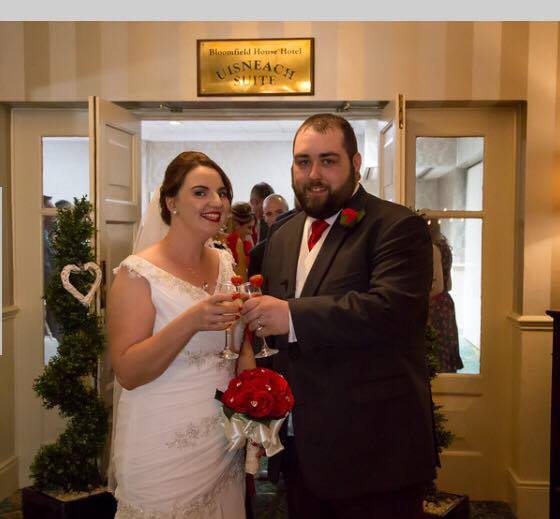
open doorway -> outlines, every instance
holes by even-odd
[[[251,187],[259,182],[266,182],[293,207],[294,197],[291,185],[292,142],[296,131],[306,117],[297,119],[211,120],[142,120],[142,212],[161,183],[168,163],[180,152],[190,150],[204,152],[223,168],[230,178],[234,192],[234,202],[249,202]],[[364,160],[362,171],[362,182],[368,191],[376,194],[377,151],[379,135],[377,120],[373,118],[351,119],[358,141],[358,148]]]

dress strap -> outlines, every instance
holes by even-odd
[[[134,255],[130,255],[122,261],[119,266],[113,269],[113,274],[116,275],[120,269],[124,268],[128,271],[129,277],[134,278],[143,278],[148,279],[149,275],[146,271],[147,267],[147,263],[141,257]]]

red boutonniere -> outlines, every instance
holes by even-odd
[[[356,211],[350,208],[346,208],[341,211],[340,221],[341,225],[347,228],[352,228],[360,222],[365,215],[365,210]]]

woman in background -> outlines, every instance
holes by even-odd
[[[230,224],[230,231],[227,237],[226,242],[232,254],[236,264],[235,269],[235,273],[243,278],[244,283],[247,281],[247,274],[249,262],[249,253],[254,244],[251,238],[251,233],[255,220],[250,204],[243,202],[239,202],[232,205],[231,209]]]
[[[452,259],[451,248],[446,238],[441,232],[440,225],[437,219],[429,219],[428,223],[433,243],[437,248],[441,256],[441,269],[443,277],[443,289],[431,297],[429,309],[429,321],[438,334],[440,365],[440,372],[453,373],[464,367],[460,355],[458,333],[454,302],[449,292],[452,287],[451,275]],[[434,262],[437,256],[435,253]]]

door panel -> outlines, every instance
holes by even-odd
[[[140,218],[140,189],[141,185],[140,176],[141,122],[127,110],[97,97],[90,97],[89,102],[89,118],[91,170],[95,185],[95,206],[98,237],[96,257],[103,270],[103,278],[98,305],[101,315],[104,315],[107,292],[111,285],[113,277],[113,270],[132,252],[134,240]],[[99,370],[99,381],[100,393],[106,405],[112,410],[114,401],[119,395],[115,393],[114,375],[110,362],[109,352],[106,348]],[[107,456],[110,449],[107,449],[104,463],[108,462]]]
[[[405,119],[404,96],[398,93],[394,101],[390,101],[384,108],[380,116],[380,122],[386,124],[380,129],[379,142],[380,191],[380,197],[387,200],[402,204],[404,203],[404,157],[405,152],[404,141]]]
[[[452,446],[443,453],[438,485],[443,490],[467,493],[473,499],[507,500],[507,460],[511,442],[508,424],[511,398],[511,366],[510,362],[511,332],[507,318],[513,307],[514,271],[514,229],[516,178],[516,111],[509,108],[476,109],[472,108],[456,109],[408,108],[407,113],[406,146],[407,150],[406,173],[406,204],[425,211],[430,220],[437,222],[452,245],[453,265],[451,272],[452,285],[449,292],[454,301],[460,347],[471,344],[472,350],[460,350],[465,357],[478,350],[478,358],[470,366],[468,373],[440,373],[433,384],[434,400],[443,405],[449,428],[456,436]]]
[[[12,199],[14,230],[14,271],[15,303],[21,310],[15,318],[15,363],[16,449],[19,460],[19,483],[22,487],[30,484],[29,467],[38,449],[42,444],[54,442],[66,425],[56,409],[45,410],[32,388],[34,379],[42,373],[45,361],[56,351],[60,337],[48,311],[43,304],[44,278],[50,275],[48,230],[56,216],[55,202],[72,202],[72,197],[86,195],[90,184],[87,163],[87,111],[79,110],[16,109],[12,113],[13,159]]]

